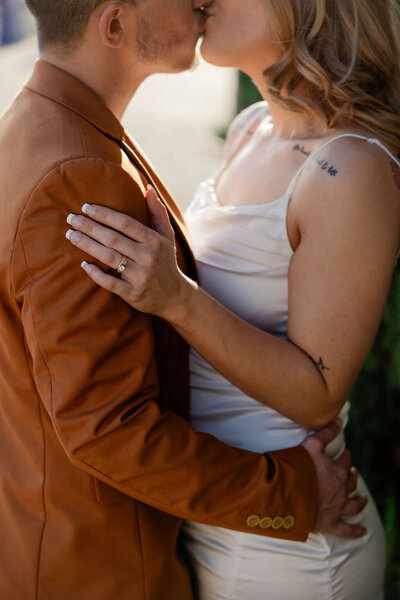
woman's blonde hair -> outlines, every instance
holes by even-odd
[[[397,0],[262,0],[270,19],[270,24],[282,49],[281,59],[264,72],[269,95],[291,110],[316,110],[331,128],[342,119],[348,120],[363,127],[400,152],[400,24]],[[308,90],[304,96],[298,90]]]

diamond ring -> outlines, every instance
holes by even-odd
[[[128,260],[126,256],[122,255],[121,261],[120,262],[116,270],[118,274],[119,273],[120,274],[124,272],[126,268]]]

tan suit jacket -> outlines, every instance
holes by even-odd
[[[86,257],[64,238],[68,213],[79,213],[83,202],[106,204],[150,225],[144,195],[147,183],[153,183],[167,206],[176,228],[181,268],[194,277],[195,268],[181,215],[156,174],[128,138],[119,122],[94,93],[70,75],[39,60],[32,77],[0,120],[0,484],[0,599],[11,600],[189,600],[192,596],[189,573],[178,535],[182,518],[267,536],[305,540],[314,523],[317,497],[315,472],[307,453],[299,448],[270,453],[266,456],[232,448],[207,435],[194,432],[187,423],[188,405],[187,344],[165,323],[132,309],[119,298],[99,288],[81,271],[80,262]]]

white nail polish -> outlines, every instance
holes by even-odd
[[[76,215],[72,213],[70,213],[67,218],[66,220],[68,224],[72,225],[72,224],[71,220],[72,222],[73,217],[77,216]]]
[[[90,204],[86,203],[82,206],[82,212],[86,213],[87,212],[87,208],[90,207]]]
[[[65,235],[68,240],[69,240],[72,234],[73,232],[74,234],[74,230],[68,230]]]
[[[89,264],[85,261],[84,260],[81,264],[81,266],[84,270],[88,265]]]
[[[147,187],[147,189],[151,189],[152,190],[157,194],[157,193],[153,185],[149,184]]]

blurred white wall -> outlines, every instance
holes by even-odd
[[[186,207],[199,183],[218,167],[222,151],[222,143],[217,136],[217,132],[225,127],[233,117],[236,100],[236,74],[235,70],[215,68],[202,62],[196,70],[176,75],[155,75],[145,81],[135,96],[128,109],[123,120],[124,125],[145,151],[182,208]],[[29,76],[37,53],[35,38],[30,38],[25,41],[0,48],[0,114],[4,110]]]

